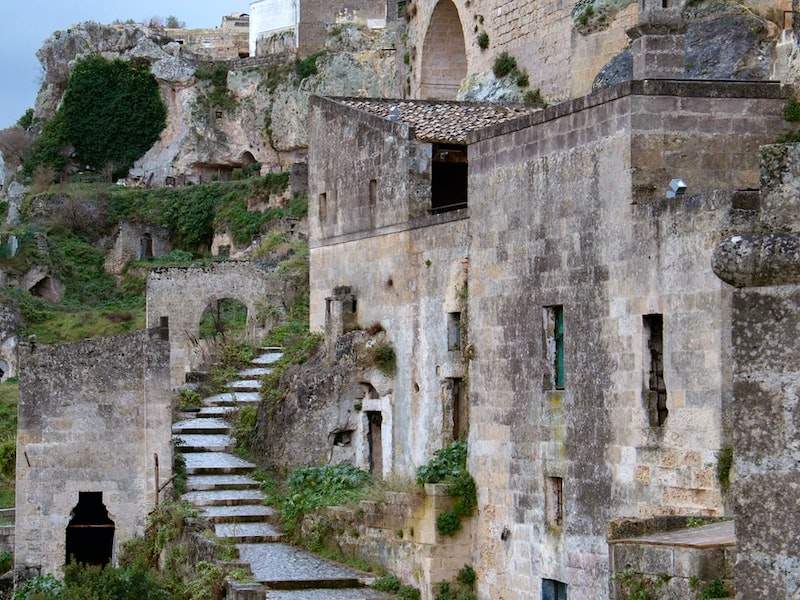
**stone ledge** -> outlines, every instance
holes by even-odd
[[[778,234],[745,234],[733,236],[721,242],[715,250],[712,259],[712,268],[719,278],[735,287],[758,287],[762,286],[796,284],[800,283],[800,234],[788,233]]]

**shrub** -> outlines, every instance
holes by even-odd
[[[791,122],[800,122],[800,102],[794,100],[790,100],[787,104],[784,109],[784,117],[786,121]]]
[[[301,81],[318,73],[317,60],[325,55],[325,51],[320,51],[302,60],[298,60],[295,64],[295,71],[298,77]]]
[[[371,587],[379,591],[396,593],[401,588],[401,584],[398,578],[393,575],[386,575],[376,580]]]
[[[474,586],[476,581],[476,574],[473,568],[469,565],[465,565],[459,572],[457,576],[457,581],[461,584],[470,588],[471,590]]]
[[[477,38],[477,42],[480,49],[484,50],[488,49],[490,41],[489,35],[485,32],[481,32]]]
[[[17,123],[17,126],[26,130],[31,128],[36,122],[35,113],[33,108],[29,108],[20,118]]]
[[[535,108],[545,108],[547,104],[542,97],[539,89],[527,91],[523,97],[523,103],[527,106]]]
[[[64,149],[69,142],[69,137],[67,124],[63,111],[58,111],[52,118],[45,123],[41,133],[34,143],[24,163],[24,173],[31,178],[37,171],[42,172],[50,169],[52,174],[47,184],[54,182],[54,175],[63,171],[67,163],[67,156]]]
[[[146,63],[117,60],[110,61],[100,56],[92,56],[78,62],[71,74],[59,113],[63,114],[65,138],[73,145],[79,162],[99,170],[110,164],[115,165],[115,176],[125,175],[136,159],[144,154],[158,139],[166,124],[167,110],[162,100],[158,86]]]
[[[390,344],[383,342],[372,346],[368,351],[368,360],[369,364],[375,367],[385,375],[389,377],[395,376],[396,368],[396,355],[394,349]]]
[[[51,575],[44,575],[30,579],[17,588],[12,600],[58,600],[63,597],[63,583],[59,581]]]
[[[717,469],[716,467],[717,478],[723,491],[727,491],[730,486],[730,475],[733,465],[734,454],[732,446],[723,446],[717,453]]]
[[[697,600],[708,600],[726,598],[730,597],[730,593],[720,579],[715,579],[702,589],[697,598]]]
[[[6,168],[21,165],[32,144],[31,136],[26,130],[18,126],[0,130],[0,150],[6,163]]]
[[[500,79],[510,74],[517,69],[517,60],[507,52],[504,51],[496,58],[493,67],[493,72],[496,78]]]
[[[199,407],[201,403],[201,399],[200,395],[196,390],[184,389],[180,391],[178,399],[178,408],[183,411],[193,410]]]
[[[237,451],[241,454],[247,455],[250,451],[257,426],[258,409],[254,406],[247,406],[242,408],[237,412],[234,423],[234,436],[236,440]]]
[[[519,87],[524,88],[529,87],[529,77],[527,72],[521,71],[517,75],[516,82]]]
[[[452,509],[441,514],[437,518],[437,530],[444,535],[453,535],[461,529],[461,520],[472,515],[477,505],[477,499],[476,488],[474,480],[467,470],[466,465],[468,450],[466,442],[458,441],[443,449],[436,452],[434,456],[427,464],[420,467],[417,472],[417,482],[420,487],[430,483],[447,483],[449,493],[456,499]]]

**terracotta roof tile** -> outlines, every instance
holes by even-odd
[[[503,123],[519,116],[536,112],[538,109],[517,105],[504,105],[488,103],[386,99],[331,98],[336,102],[373,114],[382,118],[407,124],[414,129],[415,137],[421,141],[442,143],[465,144],[469,133],[487,127]]]

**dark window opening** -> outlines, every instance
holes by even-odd
[[[432,202],[431,213],[438,214],[466,208],[468,204],[468,155],[466,146],[439,144],[433,144],[432,180]]]
[[[367,412],[368,430],[367,434],[369,451],[369,471],[375,478],[383,479],[383,458],[382,435],[382,416],[381,412]]]
[[[115,527],[102,500],[102,492],[80,492],[78,503],[72,512],[71,519],[66,531],[66,564],[74,562],[89,565],[104,566],[111,562],[113,551],[113,543]]]
[[[667,391],[664,376],[664,369],[663,360],[664,356],[663,339],[663,315],[657,314],[643,315],[644,343],[645,350],[643,360],[645,372],[645,395],[649,421],[651,426],[663,426],[669,414],[667,406]]]
[[[369,207],[371,211],[374,210],[377,204],[377,195],[378,191],[377,186],[377,179],[372,179],[369,183]]]
[[[346,431],[341,431],[335,432],[333,444],[340,447],[347,447],[351,446],[352,440],[352,436],[353,432],[351,429]]]
[[[145,233],[142,237],[140,241],[140,260],[148,260],[154,257],[152,236],[148,233]]]
[[[463,440],[467,439],[469,431],[469,404],[463,379],[459,378],[455,378],[448,381],[451,401],[452,419],[452,436],[454,441]]]
[[[159,335],[161,340],[168,341],[169,339],[169,316],[161,316],[159,323]]]
[[[553,306],[545,308],[544,318],[546,367],[545,380],[545,389],[563,390],[565,383],[565,360],[564,337],[564,315],[563,306]]]
[[[542,600],[567,600],[567,585],[564,583],[556,580],[548,579],[542,579],[542,595],[541,593]]]
[[[250,55],[249,52],[239,52],[239,58],[242,59],[249,58]],[[237,23],[236,26],[244,26],[244,25]]]
[[[545,503],[546,515],[548,525],[556,527],[561,527],[563,523],[564,509],[563,486],[563,479],[560,477],[546,477]]]
[[[217,253],[219,258],[229,258],[230,256],[231,250],[231,246],[229,245],[223,245],[218,247],[218,251]]]
[[[330,319],[331,315],[332,303],[332,299],[327,297],[326,302],[326,318]]]
[[[448,313],[448,351],[461,351],[461,331],[462,327],[461,318],[461,313]]]
[[[215,116],[217,119],[221,119],[225,116],[224,115],[223,111],[221,111],[217,110],[219,111],[215,111]]]
[[[327,194],[322,192],[319,196],[319,218],[320,224],[324,224],[327,220]]]

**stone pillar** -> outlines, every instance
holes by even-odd
[[[685,79],[685,42],[686,24],[682,17],[679,4],[672,0],[641,0],[639,23],[627,31],[631,44],[631,50],[633,57],[633,80],[654,79]]]
[[[800,180],[800,145],[762,147],[762,187],[758,222],[753,231],[740,233],[724,240],[715,251],[712,262],[715,273],[734,288],[731,325],[734,406],[733,423],[733,461],[731,473],[737,540],[737,555],[734,569],[737,599],[794,597],[800,585],[800,502],[797,495],[800,490],[800,338],[800,225],[797,215],[800,211],[800,196],[796,193]]]
[[[334,288],[332,295],[326,299],[325,332],[326,342],[330,351],[328,356],[335,356],[334,350],[337,339],[343,334],[358,328],[357,317],[357,299],[348,285]]]

